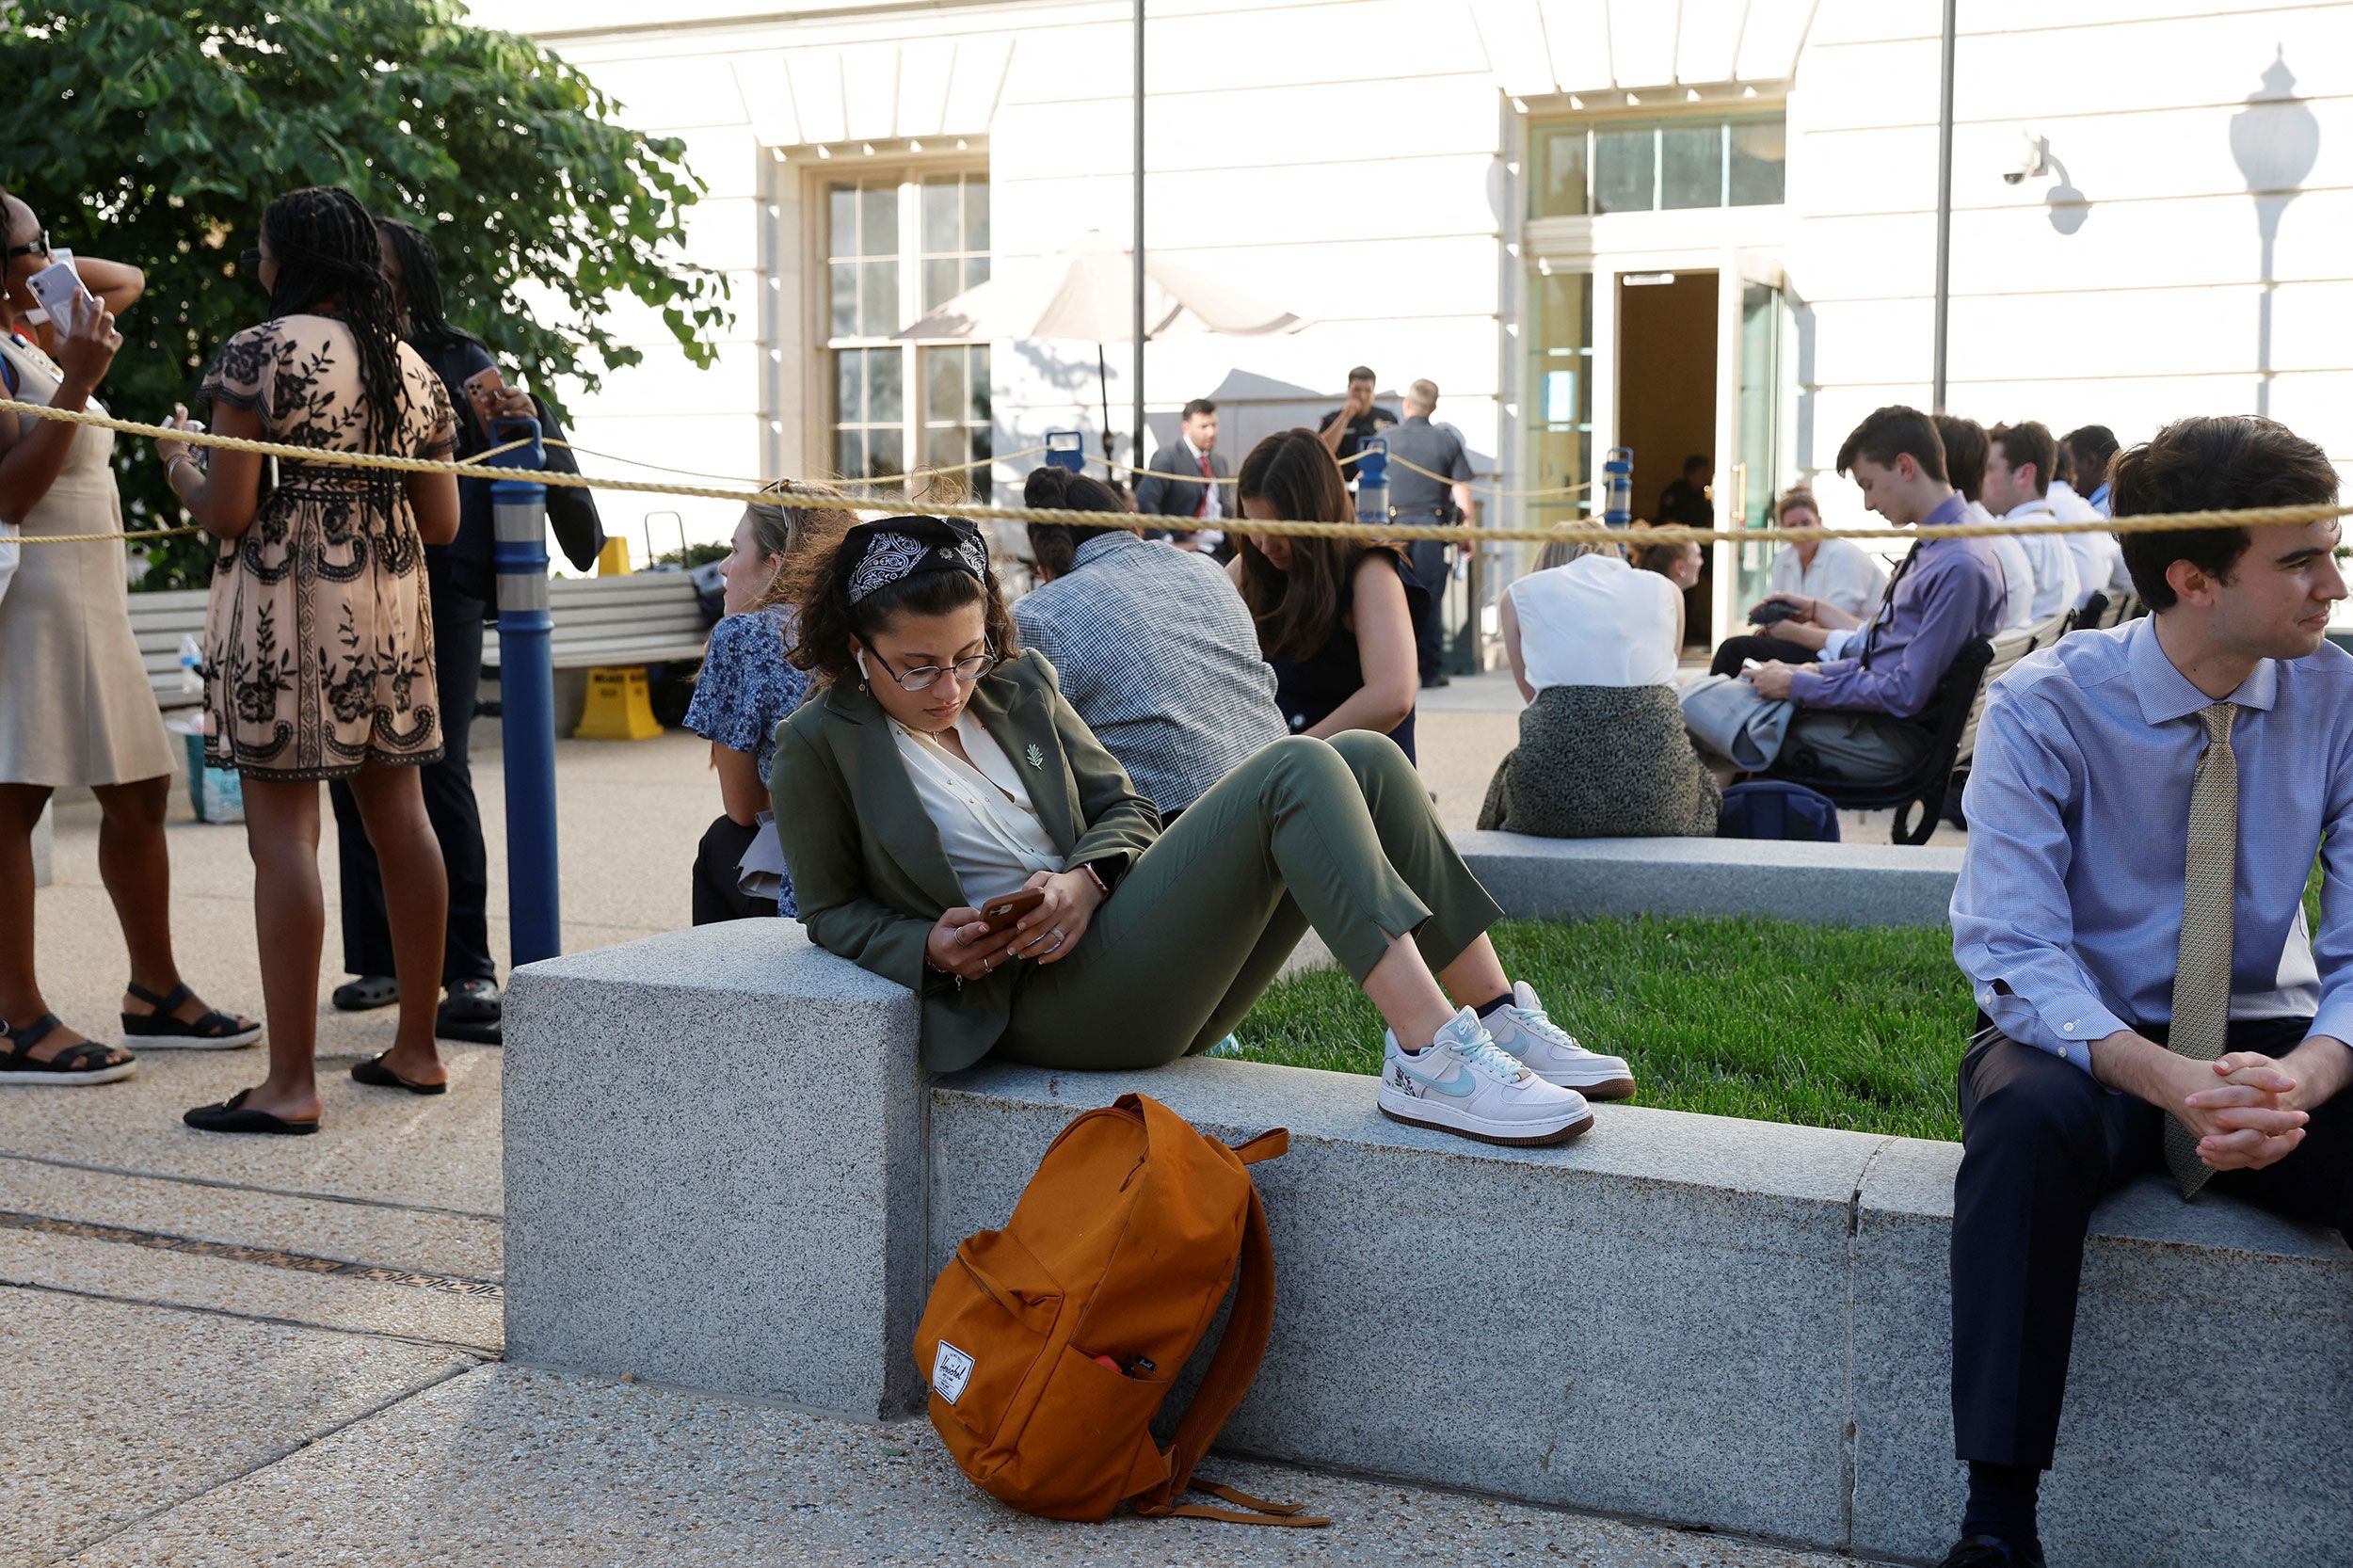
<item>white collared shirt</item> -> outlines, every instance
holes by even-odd
[[[2031,630],[2037,623],[2033,611],[2036,584],[2031,560],[2017,536],[1993,536],[1989,539],[2001,560],[2007,594],[2002,631]],[[1968,501],[1969,522],[1991,523],[1995,520],[1979,500]]]
[[[2039,626],[2064,610],[2080,608],[2089,590],[2081,588],[2075,556],[2063,536],[2052,534],[2017,535],[2034,571],[2035,590],[2032,622]],[[2001,521],[2024,523],[2055,517],[2048,498],[2038,498],[2004,513]]]
[[[1887,574],[1883,562],[1851,541],[1825,533],[1817,545],[1811,565],[1801,561],[1796,545],[1785,542],[1771,564],[1769,591],[1788,591],[1821,600],[1854,616],[1866,617],[1875,613],[1885,587]]]
[[[2077,607],[2096,592],[2112,595],[2131,585],[2120,541],[2112,533],[2101,528],[2061,536],[2076,563],[2078,579]],[[2107,516],[2063,481],[2054,481],[2047,497],[2053,515],[2062,521],[2105,522]]]
[[[919,734],[895,720],[888,721],[898,751],[969,906],[1018,891],[1036,871],[1062,872],[1065,861],[1039,819],[1025,779],[969,707],[958,714],[955,729],[971,764],[956,757],[939,742]]]
[[[1207,509],[1198,514],[1200,520],[1207,521],[1221,520],[1230,514],[1225,504],[1225,487],[1203,480],[1203,484],[1209,494]],[[1207,455],[1195,448],[1187,437],[1180,434],[1180,443],[1193,475],[1199,475],[1207,465]]]

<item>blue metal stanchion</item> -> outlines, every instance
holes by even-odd
[[[1619,528],[1629,527],[1632,520],[1630,503],[1632,455],[1630,448],[1619,447],[1609,450],[1603,467],[1606,482],[1606,504],[1604,520],[1607,526]]]
[[[1083,472],[1086,459],[1083,432],[1074,430],[1049,430],[1045,433],[1045,460],[1048,465],[1060,467],[1073,472]]]
[[[1353,465],[1355,480],[1355,502],[1356,520],[1361,523],[1387,523],[1392,518],[1389,484],[1386,469],[1388,451],[1385,437],[1369,437],[1360,441],[1358,461]]]
[[[561,951],[549,563],[545,543],[545,486],[534,478],[494,480],[490,487],[495,517],[494,562],[498,575],[500,672],[505,792],[511,965],[517,967],[557,955]],[[528,439],[529,444],[488,459],[488,465],[536,473],[544,468],[544,451],[536,419],[497,420],[492,443]]]

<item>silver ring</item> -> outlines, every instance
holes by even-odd
[[[1048,951],[1058,951],[1065,939],[1065,934],[1057,928],[1052,934],[1054,940],[1052,946]]]

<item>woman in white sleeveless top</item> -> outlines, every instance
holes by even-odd
[[[17,568],[0,598],[0,1082],[59,1085],[101,1083],[130,1077],[136,1065],[129,1050],[89,1040],[52,1014],[34,976],[34,908],[30,837],[56,788],[92,786],[103,812],[99,866],[129,948],[129,983],[121,1004],[124,1030],[143,1045],[218,1048],[253,1044],[261,1026],[212,1011],[180,983],[168,925],[169,872],[164,823],[172,777],[167,737],[130,626],[120,542],[36,543],[46,536],[120,533],[123,518],[112,467],[113,433],[22,415],[0,419],[0,520],[22,533]],[[0,391],[17,401],[104,412],[90,396],[121,343],[112,313],[93,305],[79,322],[56,326],[56,361],[20,327],[11,298],[0,298]],[[21,299],[23,280],[49,264],[45,237],[24,203],[6,199],[8,246],[33,248],[9,262],[8,295]]]
[[[1520,745],[1497,768],[1478,826],[1552,837],[1714,836],[1721,808],[1720,790],[1691,748],[1673,685],[1683,632],[1683,594],[1666,575],[1634,568],[1613,549],[1593,545],[1563,565],[1531,573],[1509,586],[1501,602],[1501,628],[1515,680],[1529,706],[1522,712]]]

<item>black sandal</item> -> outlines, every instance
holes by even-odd
[[[447,1080],[438,1083],[419,1083],[402,1078],[383,1064],[383,1056],[389,1052],[362,1060],[352,1066],[350,1076],[359,1082],[373,1086],[403,1089],[415,1096],[437,1096],[447,1092]]]
[[[147,1015],[120,1014],[125,1036],[138,1039],[150,1049],[176,1048],[218,1050],[249,1047],[263,1037],[263,1025],[212,1009],[191,1023],[173,1016],[176,1010],[193,998],[193,989],[183,982],[168,995],[160,997],[133,982],[125,986],[128,994],[154,1008]]]
[[[192,1128],[209,1132],[297,1136],[314,1134],[321,1128],[319,1121],[290,1121],[264,1112],[243,1109],[243,1103],[251,1091],[243,1089],[225,1102],[195,1108],[184,1112],[184,1123]]]
[[[117,1048],[88,1040],[64,1048],[46,1061],[33,1057],[31,1048],[63,1025],[55,1014],[45,1014],[21,1029],[12,1029],[0,1020],[0,1042],[8,1048],[0,1053],[0,1083],[73,1086],[104,1084],[131,1077],[136,1070],[136,1059],[125,1052],[120,1062],[109,1062]]]

